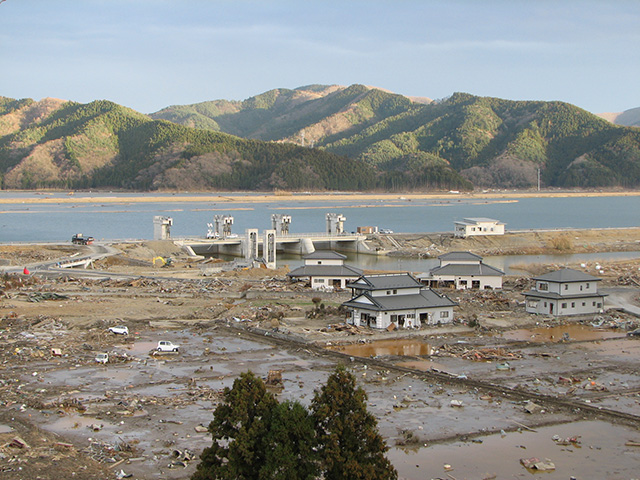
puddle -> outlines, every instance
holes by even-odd
[[[349,355],[360,357],[391,356],[414,356],[431,355],[433,352],[433,348],[430,344],[418,340],[400,339],[394,339],[392,340],[384,340],[363,344],[357,344],[327,347],[328,349],[340,352]]]
[[[148,354],[157,347],[157,342],[149,341],[142,342],[136,342],[131,344],[127,344],[119,345],[118,347],[125,350],[128,355],[137,356],[142,356]]]
[[[522,329],[510,331],[503,333],[501,337],[509,340],[522,341],[528,341],[546,343],[550,342],[552,343],[562,341],[564,335],[568,333],[570,341],[583,341],[602,340],[612,338],[619,338],[625,336],[625,332],[613,330],[604,330],[580,324],[569,324],[552,327],[542,327],[531,329]]]
[[[12,427],[8,425],[0,424],[0,434],[13,432],[13,428]]]
[[[620,479],[637,478],[637,467],[640,463],[640,447],[625,446],[625,442],[638,439],[638,431],[629,428],[596,421],[557,425],[538,428],[536,432],[512,432],[502,436],[498,434],[479,438],[483,443],[451,443],[416,449],[392,447],[387,455],[398,471],[399,477],[409,480],[422,480],[426,478],[532,478],[533,473],[526,470],[520,463],[520,459],[534,457],[551,460],[556,468],[553,472],[535,473],[535,478],[566,480],[571,477],[581,478]],[[580,435],[581,445],[559,446],[551,439],[555,435],[565,438]],[[450,476],[444,469],[445,464],[451,465]]]

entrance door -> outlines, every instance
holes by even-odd
[[[554,305],[551,301],[549,304],[550,308],[549,313],[552,314],[553,314],[554,306]]]

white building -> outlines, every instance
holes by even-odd
[[[505,231],[505,224],[498,221],[498,220],[481,217],[474,218],[466,218],[462,221],[454,221],[454,233],[456,237],[465,237],[477,235],[504,235]]]
[[[379,329],[386,329],[392,325],[397,328],[419,328],[423,325],[433,325],[453,322],[453,307],[457,304],[445,296],[426,288],[411,274],[397,274],[365,275],[346,285],[352,289],[352,299],[342,304],[350,309],[350,315],[345,322],[358,326],[367,326]]]
[[[450,286],[459,289],[501,289],[504,272],[491,266],[487,265],[482,262],[482,257],[468,252],[451,252],[438,257],[440,261],[440,266],[433,269],[426,274],[419,275],[418,279],[430,286],[435,287],[445,287]]]
[[[305,264],[295,269],[286,275],[293,279],[299,280],[307,278],[312,289],[329,291],[346,288],[347,283],[358,279],[364,273],[360,269],[343,264],[347,256],[331,251],[316,251],[304,257]]]
[[[604,307],[604,299],[606,295],[598,293],[598,283],[601,279],[573,269],[566,268],[534,278],[536,286],[525,294],[526,311],[530,313],[556,315],[568,315],[591,314],[602,312]]]

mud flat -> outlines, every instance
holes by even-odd
[[[133,194],[124,198],[101,193],[96,193],[89,196],[80,195],[76,196],[71,192],[65,197],[53,196],[44,192],[39,192],[39,197],[29,198],[29,203],[104,203],[121,203],[125,202],[134,203],[177,202],[253,203],[269,203],[279,201],[305,200],[310,202],[323,201],[329,197],[334,201],[351,201],[357,200],[368,201],[388,201],[400,199],[489,199],[493,198],[504,199],[533,198],[598,197],[615,196],[640,196],[640,191],[490,191],[486,192],[461,192],[407,193],[390,193],[323,192],[294,193],[290,192],[243,195],[239,193],[230,193],[215,195],[197,194],[191,195],[169,194],[164,195],[144,194]],[[21,198],[0,198],[0,204],[24,203],[25,199]]]

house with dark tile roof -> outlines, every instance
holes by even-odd
[[[604,308],[604,300],[605,294],[598,293],[598,283],[601,279],[583,272],[567,268],[534,277],[535,285],[531,290],[524,293],[526,311],[530,313],[553,315],[557,316],[601,313]]]
[[[502,278],[505,273],[501,270],[484,263],[482,257],[469,252],[451,252],[438,257],[440,261],[440,266],[433,269],[429,272],[425,274],[418,275],[418,279],[429,286],[436,287],[453,287],[457,289],[466,289],[470,288],[483,289],[502,289]]]
[[[361,276],[363,271],[360,269],[343,264],[347,256],[331,251],[316,251],[308,255],[304,256],[304,265],[293,270],[287,274],[290,279],[300,281],[307,281],[313,290],[327,291],[332,291],[346,288],[346,284],[351,281],[355,280]]]
[[[437,293],[421,284],[415,277],[408,273],[398,274],[365,275],[346,285],[352,289],[352,298],[342,304],[348,308],[350,313],[346,321],[350,324],[357,326],[366,326],[378,329],[399,328],[417,328],[428,325],[434,325],[453,322],[453,307],[458,304],[445,296]]]

